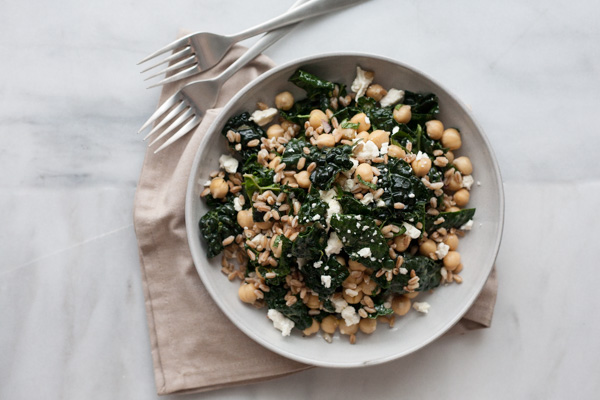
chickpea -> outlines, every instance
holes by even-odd
[[[369,130],[371,126],[370,122],[367,117],[365,113],[360,113],[355,115],[351,118],[350,122],[355,124],[359,124],[359,128],[358,126],[357,132],[364,132]]]
[[[369,318],[362,318],[359,323],[358,326],[361,331],[362,332],[366,334],[370,334],[374,332],[376,330],[377,324],[377,320]]]
[[[404,150],[399,146],[395,145],[390,145],[388,148],[388,156],[394,157],[397,158],[404,158],[406,154]]]
[[[358,175],[359,176],[365,181],[370,183],[373,178],[373,171],[371,165],[367,163],[362,163],[356,168],[355,175],[355,179],[358,179]]]
[[[454,195],[453,199],[457,206],[462,207],[466,206],[469,201],[470,197],[470,192],[467,190],[463,188],[455,192]]]
[[[364,131],[359,133],[355,136],[358,138],[362,138],[364,143],[365,142],[368,141],[370,136],[368,132]]]
[[[449,128],[444,131],[442,135],[441,141],[443,146],[452,150],[456,150],[460,148],[462,144],[460,133],[454,128]]]
[[[366,295],[371,296],[375,290],[377,286],[377,284],[374,280],[370,279],[368,283],[364,281],[359,285],[359,289]]]
[[[271,238],[270,243],[270,247],[273,253],[273,254],[276,258],[280,258],[281,256],[282,250],[282,246],[283,242],[279,236],[281,235],[276,235]]]
[[[458,274],[458,273],[462,272],[463,268],[463,264],[461,264],[463,263],[459,264],[457,268],[453,271],[454,274]]]
[[[294,103],[294,98],[292,94],[288,91],[286,91],[279,93],[275,98],[275,102],[276,108],[281,109],[286,111],[291,109]]]
[[[277,124],[272,124],[267,130],[267,136],[269,139],[278,138],[283,136],[285,131],[284,130],[281,125]]]
[[[363,271],[367,268],[364,265],[358,262],[353,260],[349,260],[349,269],[355,271]]]
[[[449,246],[449,250],[456,250],[458,246],[459,242],[458,236],[454,234],[448,234],[444,240],[443,242],[448,246]]]
[[[447,212],[456,212],[461,210],[460,208],[455,206],[452,206],[445,211]]]
[[[262,230],[268,230],[272,228],[273,224],[272,220],[271,220],[267,222],[257,222],[255,223],[256,227]]]
[[[239,225],[243,228],[250,228],[252,227],[254,223],[252,215],[252,211],[253,210],[250,209],[246,210],[240,210],[237,214],[237,221]]]
[[[308,308],[313,309],[319,309],[320,303],[319,297],[316,295],[312,295],[308,296],[305,297],[307,297],[306,304]]]
[[[363,292],[357,290],[357,292],[358,292],[356,296],[352,296],[346,293],[346,292],[344,289],[343,296],[344,299],[347,303],[352,304],[357,304],[362,300],[363,296]]]
[[[460,171],[463,176],[466,175],[471,175],[473,171],[473,168],[470,160],[469,157],[463,156],[457,158],[453,161],[453,165]]]
[[[399,236],[395,237],[394,242],[396,245],[395,251],[398,252],[403,252],[407,250],[410,244],[411,240],[412,240],[410,236],[404,234]]]
[[[317,147],[321,149],[325,147],[334,147],[335,145],[335,139],[333,134],[322,134],[317,137],[316,141]]]
[[[433,241],[434,240],[428,239],[421,244],[419,250],[422,255],[428,256],[432,253],[436,253],[435,252],[437,248],[437,244]]]
[[[447,151],[445,155],[444,155],[448,160],[449,163],[453,163],[454,159],[455,159],[454,154],[451,150]]]
[[[389,143],[390,132],[387,132],[383,130],[376,130],[369,135],[369,140],[373,141],[377,146],[380,150],[383,144],[384,143]]]
[[[359,328],[359,324],[355,324],[350,326],[347,325],[345,320],[340,320],[339,327],[341,335],[342,334],[347,335],[356,334]]]
[[[288,120],[283,120],[285,121],[281,122],[281,127],[286,131],[291,127],[298,126],[292,122]]]
[[[314,129],[316,129],[321,126],[323,121],[328,121],[328,119],[326,115],[323,111],[317,109],[313,109],[310,114],[309,121],[310,126]]]
[[[415,292],[406,293],[402,295],[404,297],[408,299],[412,299],[416,298],[419,294],[420,292],[415,291]]]
[[[395,314],[402,316],[406,315],[410,309],[411,305],[411,301],[410,299],[403,296],[395,296],[392,302],[392,308]]]
[[[444,127],[441,121],[437,120],[430,120],[425,123],[427,136],[428,135],[431,139],[437,140],[441,139],[444,131]]]
[[[460,253],[456,251],[449,251],[447,255],[444,257],[443,262],[444,267],[449,271],[454,271],[458,266],[461,262],[461,260]]]
[[[310,181],[310,174],[306,171],[304,170],[294,175],[299,187],[304,188],[306,189],[310,187],[311,182]]]
[[[255,293],[255,289],[254,285],[245,283],[239,287],[238,291],[238,295],[241,301],[242,301],[249,304],[254,304],[257,299],[257,297]]]
[[[428,156],[424,156],[424,157],[418,160],[416,158],[411,164],[412,168],[416,176],[421,177],[422,177],[428,174],[431,168],[432,164],[431,160]]]
[[[449,179],[447,185],[446,183],[445,188],[451,191],[456,191],[462,188],[462,179],[457,180],[454,177],[454,176]]]
[[[366,92],[366,96],[375,99],[378,103],[386,94],[387,96],[387,90],[384,89],[381,85],[377,84],[373,84],[368,87]]]
[[[320,324],[314,318],[310,327],[305,329],[303,332],[303,333],[305,336],[309,336],[318,332],[320,328]]]
[[[325,332],[331,334],[335,333],[336,330],[339,324],[339,322],[337,318],[331,315],[330,315],[326,317],[321,321],[321,329]]]
[[[399,123],[408,123],[411,119],[412,115],[411,110],[411,106],[407,105],[401,105],[398,107],[394,108],[393,115],[394,120]]]
[[[227,194],[229,190],[229,187],[225,180],[217,177],[217,178],[212,179],[211,183],[210,184],[210,189],[211,195],[215,198],[219,199],[224,198]]]

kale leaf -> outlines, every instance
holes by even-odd
[[[390,158],[387,164],[377,166],[381,173],[379,177],[378,186],[384,189],[384,193],[380,198],[388,204],[393,204],[400,201],[405,207],[400,211],[403,213],[413,211],[417,208],[417,204],[428,202],[430,197],[429,189],[427,189],[421,180],[413,174],[410,165],[402,159]]]
[[[446,229],[453,228],[459,228],[465,224],[470,220],[473,219],[476,210],[474,207],[469,209],[463,209],[459,211],[453,212],[442,212],[438,215],[434,216],[427,215],[425,226],[427,230],[433,229],[446,228]],[[441,217],[445,219],[441,224],[435,225],[432,223],[436,220]]]
[[[330,148],[319,149],[314,147],[310,156],[311,161],[316,163],[316,168],[311,172],[310,179],[313,185],[322,190],[329,190],[334,181],[340,172],[351,169],[353,164],[349,157],[352,155],[352,147],[347,145]]]
[[[376,312],[372,313],[368,313],[368,317],[372,319],[375,319],[380,316],[386,316],[392,314],[393,314],[393,309],[386,307],[385,307],[383,303],[379,304],[375,304],[374,308]]]
[[[350,258],[376,270],[383,268],[390,269],[394,268],[394,262],[389,256],[389,247],[374,221],[372,218],[362,215],[348,215],[334,214],[331,219],[331,225],[335,230],[343,244],[345,251],[349,254]]]
[[[280,240],[282,248],[281,252],[281,256],[278,261],[278,265],[275,267],[258,265],[259,272],[263,277],[269,272],[277,274],[275,278],[264,278],[268,286],[277,286],[285,283],[285,277],[290,273],[292,266],[296,265],[296,260],[291,253],[293,242],[281,234],[277,240]]]
[[[312,145],[306,141],[302,139],[294,138],[287,143],[283,154],[281,157],[281,162],[286,164],[286,170],[296,169],[299,161],[302,157],[308,158],[308,155],[305,154],[303,149],[306,147],[310,149]],[[304,164],[308,165],[309,161]]]
[[[199,222],[200,231],[207,244],[208,250],[208,257],[211,258],[219,254],[224,248],[222,244],[223,240],[230,236],[235,236],[241,232],[241,228],[237,222],[237,213],[234,208],[232,203],[224,203],[211,210],[202,217]]]
[[[305,258],[313,260],[319,259],[327,244],[328,237],[326,231],[322,228],[316,225],[313,225],[306,228],[306,230],[298,235],[295,241],[293,242],[292,251],[293,256],[300,258]]]
[[[302,224],[306,224],[316,222],[318,222],[324,225],[324,221],[326,217],[328,207],[326,203],[321,200],[318,190],[313,187],[312,186],[310,192],[306,196],[298,214],[298,222]]]
[[[260,141],[262,137],[266,137],[265,133],[255,122],[250,120],[250,115],[247,111],[241,114],[230,118],[221,132],[224,137],[226,137],[228,131],[231,130],[240,134],[241,138],[240,145],[241,143],[241,148],[239,151],[234,148],[237,143],[227,142],[231,150],[238,153],[242,158],[244,160],[248,159],[250,156],[259,152],[260,146],[249,147],[248,143],[256,139]]]
[[[328,96],[334,90],[335,84],[331,82],[320,79],[314,75],[300,69],[298,69],[289,79],[289,81],[306,91],[307,97],[311,100],[319,99],[323,95]]]
[[[415,291],[426,291],[439,286],[441,279],[441,263],[433,260],[425,256],[414,256],[406,255],[402,267],[408,270],[408,274],[402,274],[394,275],[392,281],[387,281],[385,274],[379,277],[374,278],[378,285],[389,292],[399,294],[408,293],[405,289],[410,278],[410,273],[413,269],[419,278],[419,287]]]
[[[309,309],[302,301],[299,297],[298,301],[291,306],[286,305],[285,295],[287,294],[287,290],[281,286],[271,286],[269,292],[264,293],[266,302],[268,309],[273,309],[280,312],[295,323],[294,327],[300,330],[306,329],[312,325],[312,318],[308,313]]]
[[[308,287],[318,294],[323,299],[328,297],[336,291],[336,289],[340,287],[342,283],[349,275],[348,269],[337,261],[335,257],[323,257],[319,262],[321,263],[318,268],[314,267],[315,263],[308,263],[300,270],[305,279],[306,286]],[[321,279],[322,276],[329,276],[331,279],[329,287],[325,287]]]
[[[429,120],[434,119],[439,112],[439,101],[436,95],[432,93],[417,93],[409,91],[405,91],[403,102],[402,104],[411,106],[411,118],[410,125],[422,124]]]

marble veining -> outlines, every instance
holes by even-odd
[[[266,52],[277,64],[313,54],[340,51],[368,52],[396,59],[421,69],[448,88],[470,106],[494,147],[505,180],[506,202],[506,229],[497,263],[500,288],[492,328],[460,336],[444,337],[416,353],[392,363],[352,370],[315,369],[274,381],[186,397],[195,399],[364,398],[405,398],[528,399],[597,399],[600,345],[600,298],[596,294],[598,199],[600,195],[600,169],[592,154],[600,145],[596,115],[600,102],[599,3],[591,0],[574,3],[563,0],[505,1],[501,2],[372,0],[346,11],[307,21]],[[90,3],[67,0],[53,5],[5,0],[0,7],[0,219],[0,399],[156,399],[136,242],[132,222],[133,197],[146,147],[135,132],[156,106],[158,90],[146,90],[135,64],[142,57],[173,39],[180,27],[232,34],[284,11],[293,1],[176,0]]]

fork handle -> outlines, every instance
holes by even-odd
[[[216,78],[221,82],[225,82],[227,80],[240,69],[255,58],[270,46],[291,31],[297,24],[293,24],[268,32],[252,46],[247,51]],[[300,5],[307,2],[307,0],[297,0],[289,10],[293,10]]]
[[[273,30],[296,22],[323,14],[332,11],[347,7],[355,3],[363,2],[367,0],[313,0],[301,6],[289,10],[283,14],[254,27],[241,32],[230,37],[236,42],[243,40],[261,33]]]

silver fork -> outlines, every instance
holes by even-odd
[[[312,0],[301,6],[294,7],[278,17],[234,35],[228,36],[219,35],[207,32],[197,32],[181,38],[151,54],[139,62],[138,65],[146,62],[173,49],[174,53],[151,67],[144,69],[141,73],[146,72],[166,63],[173,63],[166,68],[146,78],[148,80],[160,75],[183,69],[148,87],[151,88],[188,77],[211,68],[219,62],[231,47],[235,43],[253,36],[331,11],[337,10],[365,0]]]
[[[141,127],[138,133],[145,129],[162,116],[165,117],[145,136],[144,141],[163,128],[166,128],[148,145],[151,146],[167,135],[172,134],[154,153],[159,152],[195,128],[201,121],[207,110],[213,107],[216,103],[221,86],[237,71],[294,28],[294,25],[277,29],[266,34],[225,70],[215,78],[191,82],[185,85],[176,93],[164,102]],[[307,0],[298,0],[294,5],[299,4]]]

